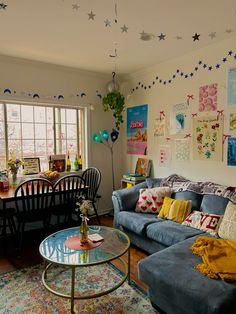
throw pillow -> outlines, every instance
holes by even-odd
[[[164,199],[163,205],[159,214],[158,217],[175,221],[179,223],[182,223],[189,214],[192,206],[192,201],[190,200],[177,200],[170,198],[166,196]]]
[[[213,214],[203,213],[199,211],[195,211],[189,215],[182,224],[188,226],[207,232],[213,236],[217,236],[218,234],[218,230],[222,219],[222,215]]]
[[[225,212],[221,223],[219,229],[218,233],[221,238],[229,240],[233,240],[236,241],[236,204],[229,202],[225,210]]]
[[[157,188],[147,189],[140,189],[139,192],[139,199],[136,205],[135,211],[137,212],[150,213],[159,213],[160,210],[162,206],[164,198],[166,195],[170,196],[171,194],[171,189],[168,187],[155,187]]]

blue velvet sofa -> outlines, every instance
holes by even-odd
[[[200,230],[179,224],[173,221],[161,219],[152,214],[139,213],[135,212],[135,207],[139,197],[139,189],[156,187],[160,185],[161,179],[155,179],[149,179],[131,188],[118,190],[113,192],[112,198],[114,209],[114,226],[122,230],[130,237],[131,243],[151,254],[139,262],[139,278],[149,287],[149,294],[152,304],[161,312],[171,314],[230,314],[236,313],[236,283],[230,283],[220,280],[210,279],[199,272],[193,267],[201,262],[201,258],[192,254],[190,247],[199,235],[209,235]],[[192,210],[199,210],[206,213],[223,214],[229,200],[221,196],[209,194],[200,194],[186,190],[188,191],[177,192],[172,194],[172,198],[192,200]]]

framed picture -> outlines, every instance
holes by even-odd
[[[59,155],[51,155],[50,157],[50,161],[51,165],[50,166],[50,170],[54,171],[63,172],[65,171],[66,165],[66,156],[65,154],[61,154]]]
[[[36,174],[40,173],[40,158],[36,158],[38,157],[34,158],[23,158],[23,168],[25,175],[29,175]]]
[[[151,160],[144,158],[138,158],[136,165],[135,173],[138,174],[145,176],[145,177],[149,177],[150,173],[151,164]]]

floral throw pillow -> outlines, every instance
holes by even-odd
[[[147,189],[140,189],[139,192],[139,199],[136,205],[135,211],[137,212],[148,213],[159,213],[160,210],[162,206],[163,202],[165,196],[170,196],[171,194],[171,189],[168,187],[155,187],[157,188]]]
[[[218,236],[218,232],[220,225],[223,216],[214,214],[203,213],[199,211],[193,211],[185,220],[182,224],[186,226],[188,226],[207,232],[213,236]]]

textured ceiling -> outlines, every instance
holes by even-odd
[[[184,54],[191,51],[236,35],[236,1],[231,0],[200,0],[196,1],[184,0],[148,0],[144,1],[138,0],[49,0],[3,0],[0,4],[0,22],[1,31],[0,54],[7,55],[74,67],[86,70],[108,73],[116,70],[119,74],[130,73],[138,70]],[[152,40],[141,40],[140,37],[146,38],[146,32]],[[7,4],[5,8],[1,4]]]

